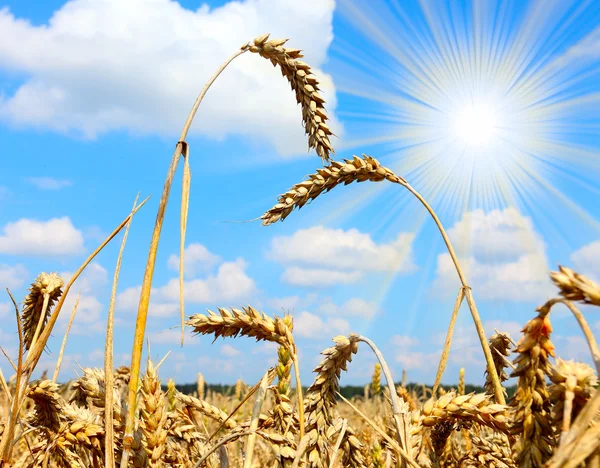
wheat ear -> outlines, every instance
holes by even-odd
[[[512,433],[516,436],[513,443],[513,452],[516,465],[527,468],[532,467],[541,467],[552,455],[554,443],[554,432],[550,419],[550,401],[545,378],[550,375],[551,366],[547,358],[554,355],[554,347],[550,339],[552,328],[548,315],[550,307],[540,307],[538,315],[528,322],[523,329],[523,335],[519,341],[515,351],[518,355],[514,362],[516,369],[511,376],[518,377],[517,389],[512,401],[513,415],[514,424]]]
[[[567,299],[573,301],[600,306],[600,286],[584,276],[579,274],[568,268],[559,265],[559,271],[550,273],[551,278],[560,291],[560,294]]]
[[[314,370],[317,375],[314,382],[308,389],[306,395],[306,433],[309,438],[307,449],[309,466],[313,468],[327,468],[329,465],[327,430],[334,422],[333,411],[336,404],[336,393],[339,388],[339,380],[342,370],[346,370],[347,365],[358,350],[359,336],[351,334],[350,336],[338,336],[333,339],[335,345],[323,351],[324,359]]]

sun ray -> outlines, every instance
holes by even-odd
[[[369,111],[350,111],[349,140],[342,142],[345,149],[363,147],[363,151],[374,153],[395,170],[407,177],[451,219],[465,210],[480,207],[486,210],[510,206],[533,206],[534,197],[558,198],[565,209],[575,212],[589,226],[594,215],[584,214],[560,189],[561,173],[582,174],[586,182],[578,185],[585,191],[596,194],[600,164],[596,134],[600,126],[599,107],[598,63],[565,67],[572,46],[583,42],[600,18],[600,6],[595,2],[555,1],[507,2],[437,3],[420,0],[386,4],[343,0],[339,3],[343,18],[353,26],[361,41],[375,47],[376,52],[367,54],[354,49],[345,65],[334,58],[333,65],[344,71],[336,82],[341,93],[368,106]],[[580,143],[584,134],[590,143]]]

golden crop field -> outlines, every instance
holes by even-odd
[[[337,467],[600,467],[600,391],[596,389],[600,350],[578,304],[600,306],[600,286],[564,266],[550,273],[557,295],[532,313],[520,336],[512,337],[501,331],[486,337],[475,300],[477,292],[471,290],[445,229],[429,204],[409,182],[366,154],[342,161],[335,160],[318,80],[298,49],[284,47],[286,41],[263,35],[242,46],[211,78],[197,98],[177,143],[160,202],[141,291],[130,367],[113,368],[114,306],[122,255],[131,221],[144,203],[135,203],[132,211],[90,256],[66,285],[56,273],[40,273],[21,305],[13,298],[19,345],[18,358],[11,360],[14,375],[0,375],[0,467],[39,467],[292,467],[330,468]],[[279,197],[276,204],[260,218],[265,225],[281,221],[312,200],[341,185],[357,182],[390,182],[416,196],[433,219],[452,258],[460,286],[433,388],[396,384],[376,343],[358,334],[332,337],[333,345],[322,352],[322,361],[314,370],[314,380],[302,386],[292,315],[270,316],[250,306],[185,316],[183,287],[184,253],[191,175],[187,134],[196,112],[211,85],[230,62],[243,53],[257,54],[272,63],[288,81],[300,106],[309,146],[323,159],[323,166]],[[141,361],[157,249],[174,174],[181,163],[183,170],[180,234],[180,293],[181,329],[189,328],[196,334],[271,342],[277,345],[277,367],[265,369],[261,381],[247,385],[240,381],[231,396],[208,390],[199,368],[197,389],[192,396],[177,390],[175,381],[160,381],[161,362]],[[60,356],[54,374],[35,381],[32,377],[60,314],[70,313],[62,308],[75,281],[99,252],[121,232],[123,236],[115,274],[106,335],[104,369],[85,368],[79,378],[59,386]],[[442,388],[440,384],[448,358],[456,316],[463,301],[469,307],[487,365],[485,393],[466,393],[464,371],[458,377],[458,388]],[[566,305],[582,329],[596,367],[555,357],[551,321],[553,306]],[[346,399],[339,392],[339,380],[361,344],[361,352],[374,352],[378,362],[363,395]],[[517,391],[509,399],[504,385],[509,376],[516,377]],[[68,327],[60,354],[61,357],[68,337]]]

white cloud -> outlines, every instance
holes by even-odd
[[[448,234],[458,255],[465,257],[472,254],[481,262],[502,262],[515,261],[527,254],[538,254],[543,247],[543,242],[534,229],[531,219],[523,216],[515,208],[507,208],[503,210],[496,209],[486,213],[480,209],[469,212],[465,212],[460,220],[448,230]]]
[[[204,279],[194,279],[185,282],[184,289],[186,304],[209,304],[218,305],[223,302],[236,303],[246,302],[252,298],[256,291],[256,286],[254,280],[248,276],[245,270],[248,264],[241,257],[234,262],[225,262],[220,265],[215,275],[210,275]],[[162,317],[171,316],[178,313],[179,307],[179,278],[173,278],[164,285],[152,289],[149,311],[150,316]],[[132,311],[137,310],[141,288],[141,286],[128,288],[117,296],[117,305],[120,309]]]
[[[362,273],[358,271],[354,271],[346,272],[334,270],[296,267],[285,268],[281,278],[284,283],[291,285],[305,287],[326,287],[338,284],[349,284],[357,282],[361,278]]]
[[[402,365],[404,369],[416,369],[431,368],[432,364],[434,362],[436,367],[441,355],[441,351],[431,352],[426,352],[406,350],[400,350],[396,356],[396,361]]]
[[[494,320],[490,321],[486,321],[484,324],[484,328],[486,332],[486,335],[488,338],[495,333],[495,329],[501,332],[508,333],[509,335],[515,342],[518,341],[521,336],[521,332],[523,325],[513,321],[509,322],[498,320]]]
[[[294,314],[294,334],[299,337],[315,339],[328,338],[341,334],[347,334],[350,330],[349,324],[345,319],[329,317],[324,319],[317,315],[306,311],[304,311],[298,314]]]
[[[378,244],[373,241],[369,234],[362,233],[356,229],[344,230],[318,226],[306,229],[302,229],[289,236],[278,236],[273,239],[268,257],[287,266],[282,278],[285,283],[306,286],[326,286],[338,283],[356,283],[366,271],[385,271],[408,272],[414,269],[411,246],[415,234],[401,233],[393,242]]]
[[[600,257],[600,240],[587,244],[571,254],[570,259],[573,263],[573,268],[579,273],[588,276],[594,280],[600,282],[600,265],[598,261]]]
[[[399,348],[408,348],[416,346],[420,344],[420,339],[406,335],[395,335],[390,338],[390,343],[395,346]]]
[[[78,254],[83,251],[83,234],[75,228],[68,217],[61,218],[53,218],[47,221],[41,221],[24,218],[14,222],[7,223],[2,229],[0,236],[0,253],[9,254],[32,255],[69,255]]]
[[[530,219],[521,215],[513,207],[501,211],[494,210],[486,214],[479,210],[466,213],[448,232],[459,256],[459,262],[476,297],[489,300],[526,301],[531,300],[542,301],[553,292],[548,275],[548,267],[543,242],[534,229]],[[449,253],[439,254],[433,289],[438,292],[455,294],[459,285],[457,274]]]
[[[300,304],[301,300],[299,296],[285,296],[287,297],[273,298],[267,301],[269,306],[276,311],[278,311],[282,309],[287,312],[292,310],[296,308]]]
[[[555,350],[556,356],[566,360],[573,360],[585,362],[591,364],[592,360],[588,343],[583,336],[579,335],[577,336],[554,336],[552,339],[555,346]]]
[[[204,83],[226,58],[251,39],[266,32],[272,32],[274,37],[291,37],[290,46],[304,49],[307,63],[316,68],[330,112],[336,108],[335,93],[331,78],[317,69],[325,63],[327,50],[333,38],[332,23],[335,0],[250,0],[230,2],[211,10],[206,4],[195,10],[189,10],[171,0],[110,0],[99,2],[70,0],[54,13],[48,24],[37,26],[13,16],[8,8],[0,9],[0,62],[3,68],[28,76],[27,80],[12,94],[0,100],[0,118],[18,126],[34,126],[91,137],[116,129],[127,129],[134,133],[155,133],[177,135],[193,101]],[[247,135],[273,143],[281,154],[306,152],[306,141],[301,124],[301,114],[288,83],[270,63],[254,54],[247,53],[232,64],[211,89],[201,107],[198,118],[202,122],[191,130],[219,139],[230,133]]]
[[[78,295],[80,295],[75,319],[70,333],[78,335],[87,335],[104,331],[106,323],[101,318],[101,314],[105,308],[103,303],[97,297],[103,293],[108,283],[108,273],[106,269],[94,261],[85,269],[81,275],[75,282],[68,296],[63,305],[59,318],[63,327],[70,317],[72,311],[76,304]],[[60,275],[66,284],[72,276],[72,272],[62,272]]]
[[[26,280],[27,280],[28,272],[26,268],[23,265],[19,264],[12,266],[5,264],[0,264],[0,287],[4,289],[5,288],[14,289],[18,288],[23,285]]]
[[[72,185],[72,181],[63,179],[58,179],[50,177],[30,177],[26,179],[28,183],[42,190],[59,190],[63,188],[68,187]]]
[[[379,310],[379,306],[374,302],[370,302],[360,298],[351,298],[339,306],[330,301],[325,302],[319,306],[319,310],[325,314],[334,315],[340,315],[365,318],[368,319],[373,317]]]
[[[227,357],[231,357],[238,356],[241,352],[236,348],[231,345],[227,344],[223,344],[220,348],[220,351],[223,356]]]
[[[204,245],[196,243],[192,243],[185,248],[184,253],[184,267],[186,275],[193,276],[198,272],[208,272],[220,261],[220,257],[211,253]],[[179,271],[180,256],[176,254],[172,254],[168,260],[168,265],[171,270]]]

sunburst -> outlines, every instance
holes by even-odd
[[[600,183],[599,133],[600,125],[600,65],[596,53],[586,51],[593,35],[599,35],[600,2],[508,2],[364,2],[356,0],[342,0],[339,4],[340,21],[351,33],[334,41],[332,66],[346,127],[345,149],[370,152],[399,173],[403,174],[443,211],[442,215],[454,218],[465,210],[479,207],[485,210],[514,206],[525,212],[543,206],[537,215],[547,217],[548,222],[565,210],[588,226],[600,229],[595,217],[579,206],[578,199],[592,193]],[[577,195],[565,188],[565,180],[577,183]]]

